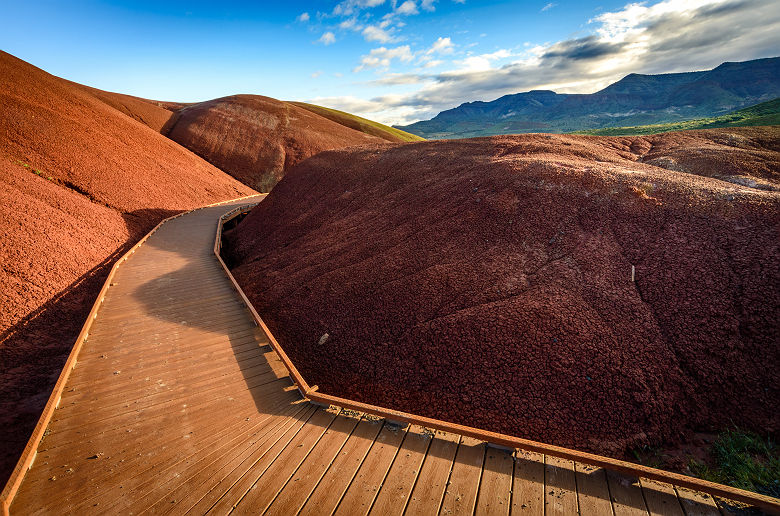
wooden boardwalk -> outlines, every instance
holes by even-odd
[[[255,323],[212,252],[218,217],[239,203],[201,209],[165,223],[117,269],[36,455],[11,505],[11,514],[132,514],[147,513],[330,514],[599,514],[722,514],[715,500],[710,496],[535,453],[497,449],[474,439],[413,426],[402,427],[381,419],[339,409],[318,407],[302,399],[264,334]]]

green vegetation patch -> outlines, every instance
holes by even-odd
[[[54,178],[50,175],[46,175],[45,173],[38,169],[32,168],[30,165],[19,160],[16,160],[16,163],[22,166],[37,175],[52,182],[56,182]]]
[[[292,104],[324,117],[330,120],[355,130],[393,142],[407,142],[424,141],[425,138],[373,121],[345,112],[321,106],[309,104],[301,102],[289,102]]]
[[[697,476],[703,479],[780,498],[780,448],[772,439],[760,437],[756,434],[733,429],[722,432],[712,446],[713,466],[708,466],[692,460],[690,466],[691,471]]]
[[[578,131],[574,134],[583,134],[605,136],[622,136],[643,135],[674,131],[728,127],[780,125],[780,98],[776,99],[716,117],[704,118],[679,122],[626,127],[610,127],[592,130]]]

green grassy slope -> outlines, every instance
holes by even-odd
[[[727,127],[750,126],[780,125],[780,98],[776,99],[716,117],[698,119],[671,123],[624,127],[610,127],[593,130],[577,131],[576,134],[583,134],[607,136],[621,136],[654,134],[664,132],[673,131]]]
[[[297,106],[329,119],[330,120],[345,126],[386,140],[392,142],[400,143],[405,142],[424,141],[425,139],[419,136],[391,127],[348,113],[325,107],[299,102],[288,102]]]

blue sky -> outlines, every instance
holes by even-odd
[[[545,1],[413,0],[361,0],[290,2],[150,2],[104,1],[40,2],[4,2],[0,48],[56,75],[102,89],[162,100],[199,101],[237,93],[255,93],[286,100],[304,100],[342,109],[388,123],[406,123],[431,117],[440,111],[470,100],[492,100],[504,94],[543,88],[560,92],[591,93],[631,72],[654,73],[708,69],[724,62],[780,55],[780,11],[776,0],[669,0],[628,3],[624,0]]]

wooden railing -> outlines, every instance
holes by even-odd
[[[123,263],[161,227],[167,222],[192,212],[211,207],[238,201],[257,196],[247,196],[231,200],[219,202],[186,211],[164,219],[114,263],[80,332],[38,421],[25,447],[0,496],[0,506],[3,516],[8,516],[13,499],[21,484],[27,471],[32,467],[37,454],[37,450],[44,433],[60,401],[62,393],[69,377],[78,360],[78,356],[88,336],[93,322],[119,266]]]
[[[303,397],[314,403],[327,406],[331,405],[374,415],[396,422],[412,424],[474,438],[501,447],[531,451],[616,471],[626,474],[667,483],[677,486],[707,493],[711,495],[752,505],[773,514],[780,514],[780,499],[689,476],[649,467],[625,461],[476,428],[338,397],[318,392],[318,387],[309,385],[263,321],[221,257],[222,228],[225,223],[248,211],[252,206],[243,206],[230,211],[221,217],[218,222],[214,251],[231,282],[253,317],[257,325],[261,327],[268,337],[270,344],[289,372],[292,380]]]

